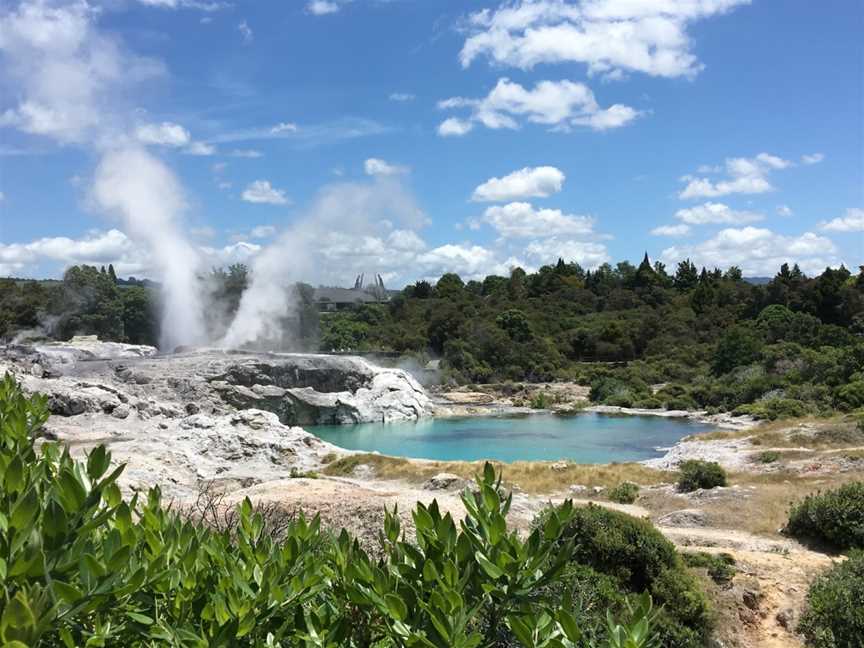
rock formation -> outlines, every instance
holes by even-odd
[[[44,394],[52,415],[45,429],[46,436],[63,441],[79,454],[98,443],[106,443],[117,460],[128,463],[122,483],[127,488],[142,488],[159,482],[173,496],[193,495],[203,482],[215,481],[243,485],[289,477],[319,467],[324,455],[346,453],[308,433],[296,425],[353,423],[415,419],[430,415],[432,406],[422,387],[405,371],[379,367],[359,358],[301,354],[266,354],[206,350],[160,357],[154,348],[100,342],[93,338],[75,338],[71,343],[0,348],[0,374],[10,371],[28,392]]]

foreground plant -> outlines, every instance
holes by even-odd
[[[219,531],[164,507],[158,489],[125,502],[116,483],[123,466],[111,470],[110,454],[100,445],[80,463],[54,443],[43,443],[38,452],[33,442],[48,415],[44,398],[26,398],[8,375],[0,384],[0,643],[9,648],[29,646],[141,646],[214,647],[218,646],[391,647],[467,648],[502,645],[559,648],[604,645],[616,648],[642,648],[652,645],[655,615],[648,595],[628,599],[624,622],[606,615],[603,645],[590,642],[570,601],[549,594],[575,549],[562,533],[575,515],[571,502],[549,512],[526,540],[506,527],[511,498],[502,496],[500,476],[487,464],[474,489],[462,495],[467,515],[459,525],[434,502],[413,511],[417,539],[409,542],[394,511],[386,513],[381,536],[383,555],[374,561],[344,529],[336,539],[321,531],[318,517],[310,521],[301,515],[281,528],[277,542],[248,498],[239,506],[235,523]]]

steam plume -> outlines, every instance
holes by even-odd
[[[221,343],[225,347],[237,347],[254,343],[264,343],[281,335],[282,320],[297,308],[288,286],[297,281],[337,281],[355,273],[358,267],[335,267],[331,254],[342,259],[355,257],[359,263],[381,266],[392,264],[394,255],[400,252],[382,241],[395,236],[412,240],[413,232],[393,228],[399,226],[414,229],[424,224],[426,219],[411,195],[397,178],[379,177],[369,183],[340,183],[325,187],[298,222],[284,231],[277,241],[260,253],[252,262],[250,287],[243,294],[238,311]],[[374,267],[361,267],[359,271],[375,271]]]
[[[118,215],[122,218],[131,237],[146,244],[157,267],[163,288],[163,316],[161,325],[160,348],[170,350],[179,345],[193,345],[205,342],[202,306],[196,274],[199,263],[198,255],[180,231],[177,218],[185,206],[182,189],[172,172],[159,160],[141,148],[131,147],[107,152],[103,157],[96,171],[92,195],[101,209]]]

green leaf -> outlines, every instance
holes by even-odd
[[[31,524],[37,513],[39,504],[37,494],[34,488],[31,487],[24,496],[19,499],[11,513],[10,520],[11,526],[17,529],[22,530],[26,529]]]
[[[19,455],[16,455],[10,463],[6,470],[4,478],[4,482],[7,490],[12,493],[20,491],[24,485],[24,465]]]
[[[73,604],[83,597],[83,593],[76,587],[70,584],[54,579],[52,583],[54,590],[58,597],[62,599],[65,603]]]
[[[155,622],[151,617],[135,612],[127,611],[126,616],[135,622],[144,625],[151,625]]]
[[[492,562],[479,551],[475,551],[475,558],[485,572],[493,579],[498,579],[504,576],[505,572]]]
[[[391,593],[387,593],[384,598],[388,610],[391,616],[398,621],[402,621],[406,619],[408,612],[407,607],[400,597]]]

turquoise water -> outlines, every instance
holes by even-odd
[[[582,463],[601,463],[635,461],[656,457],[663,454],[656,449],[669,447],[686,435],[709,430],[713,427],[687,420],[647,416],[618,416],[593,413],[583,413],[571,416],[540,414],[517,417],[435,418],[412,422],[362,424],[351,426],[311,426],[306,429],[324,440],[347,449],[379,452],[388,455],[441,460],[473,460],[490,459],[508,462],[520,460],[554,460],[567,459]]]

